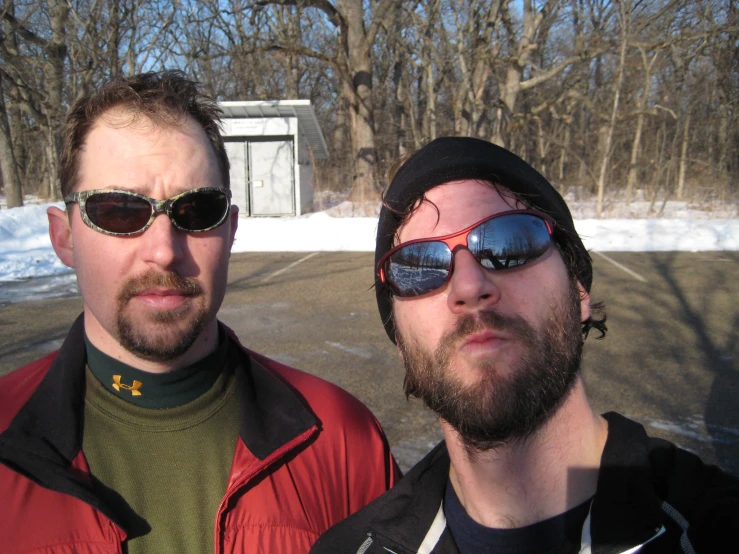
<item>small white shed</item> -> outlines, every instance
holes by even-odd
[[[312,209],[313,195],[313,172],[312,159],[329,158],[326,142],[309,100],[280,100],[276,101],[228,101],[218,103],[223,111],[223,134],[231,167],[231,177],[232,202],[238,206],[242,216],[283,216],[300,215]]]

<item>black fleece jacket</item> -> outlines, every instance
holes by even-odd
[[[735,552],[739,527],[739,480],[716,467],[704,464],[698,457],[665,440],[648,437],[643,426],[616,413],[608,413],[609,433],[602,457],[595,497],[584,525],[581,545],[563,546],[562,554],[585,552],[596,554],[624,553],[642,544],[639,554]],[[326,532],[312,548],[311,554],[411,554],[460,554],[446,524],[441,507],[449,472],[450,461],[446,447],[442,441],[392,489],[358,512]]]

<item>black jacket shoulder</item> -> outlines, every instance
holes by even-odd
[[[376,551],[387,553],[383,548],[376,550],[378,546],[391,544],[394,552],[401,554],[416,552],[415,546],[421,543],[427,530],[425,523],[433,519],[440,506],[439,498],[443,498],[449,471],[450,462],[445,443],[442,441],[419,462],[390,490],[376,499],[356,513],[334,526],[321,536],[310,551],[311,554],[335,554],[339,553],[354,554],[358,552],[365,554],[371,554]]]
[[[682,518],[687,526],[687,535],[696,552],[718,552],[723,550],[729,537],[734,537],[735,530],[739,528],[739,479],[714,465],[705,464],[699,457],[665,440],[657,438],[649,438],[649,457],[653,486],[657,495],[662,501],[663,509],[678,519]]]
[[[608,413],[609,434],[601,460],[596,493],[586,525],[593,554],[639,551],[645,554],[723,552],[739,528],[739,480],[715,466],[704,464],[697,456],[661,439],[649,437],[643,426],[616,413]],[[450,462],[446,447],[442,441],[392,489],[361,510],[327,531],[312,548],[311,554],[373,554],[378,553],[415,554],[425,539],[432,537],[431,553],[459,554],[443,517],[438,516],[448,477]]]

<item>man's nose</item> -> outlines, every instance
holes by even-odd
[[[465,249],[458,249],[454,255],[454,269],[449,281],[449,285],[447,301],[451,311],[458,314],[474,312],[492,307],[499,302],[501,293],[489,270],[482,267],[469,250]]]
[[[161,268],[169,268],[176,264],[184,258],[186,234],[175,227],[169,219],[166,213],[159,213],[155,218],[150,227],[137,238],[141,242],[140,255],[147,264],[157,266]]]

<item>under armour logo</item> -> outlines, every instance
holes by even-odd
[[[113,382],[112,386],[116,391],[127,390],[131,392],[132,396],[139,396],[143,394],[137,389],[140,389],[143,383],[137,380],[134,380],[132,385],[128,385],[121,382],[121,375],[113,375]]]

